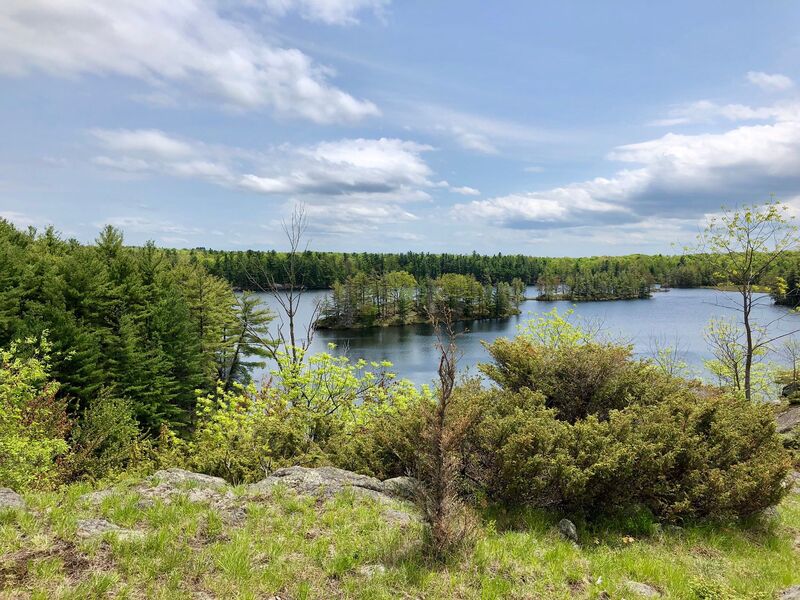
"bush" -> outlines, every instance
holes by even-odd
[[[466,473],[490,498],[508,504],[551,506],[592,516],[625,506],[644,505],[658,517],[670,520],[701,517],[745,517],[777,503],[784,493],[783,482],[790,464],[777,434],[768,408],[722,394],[701,395],[691,389],[677,390],[653,405],[631,405],[625,409],[612,411],[606,420],[593,415],[572,424],[557,418],[555,410],[546,408],[542,395],[530,391],[478,390],[473,387],[470,394],[461,393],[462,402],[471,402],[482,416],[470,433],[465,448]]]
[[[573,423],[590,415],[606,418],[611,410],[624,408],[633,398],[640,402],[652,399],[662,377],[658,372],[631,358],[632,348],[594,342],[570,347],[550,347],[538,345],[522,336],[513,340],[499,339],[486,347],[495,363],[479,365],[483,372],[505,389],[515,391],[526,389],[541,393],[548,408],[556,409],[559,419]]]
[[[671,520],[702,517],[745,517],[777,503],[785,492],[783,483],[791,462],[776,432],[773,414],[769,407],[663,374],[646,361],[633,360],[629,347],[619,347],[578,336],[563,337],[524,335],[514,340],[498,340],[488,348],[496,362],[482,367],[501,387],[486,390],[476,381],[463,386],[457,394],[461,412],[472,411],[480,416],[464,441],[465,474],[487,497],[504,503],[554,507],[591,516],[629,506],[641,505],[660,518]]]
[[[346,358],[323,353],[302,362],[283,361],[270,382],[259,389],[237,385],[230,391],[221,390],[199,399],[197,426],[189,447],[188,464],[193,468],[223,477],[234,483],[258,480],[277,468],[298,464],[309,466],[329,464],[382,477],[403,474],[413,452],[413,441],[406,432],[412,431],[418,418],[411,408],[417,406],[422,395],[410,382],[395,380],[386,363],[351,362]]]
[[[72,477],[99,480],[126,469],[137,457],[136,452],[140,436],[138,425],[130,401],[113,397],[106,389],[90,401],[74,428],[71,437],[72,452],[69,461]]]
[[[46,489],[54,485],[61,475],[57,459],[66,453],[68,447],[65,439],[69,424],[67,419],[65,402],[56,397],[59,386],[49,378],[48,342],[44,341],[25,340],[24,344],[12,344],[8,350],[0,350],[0,484],[22,492],[33,488]],[[22,346],[27,346],[27,352],[22,352]]]

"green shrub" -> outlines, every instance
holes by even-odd
[[[630,348],[595,341],[556,315],[551,315],[514,340],[498,340],[487,347],[495,362],[480,368],[501,386],[485,390],[478,381],[469,383],[458,390],[459,412],[472,411],[479,416],[464,441],[465,476],[490,498],[511,505],[555,506],[588,516],[640,505],[659,518],[672,520],[705,517],[745,517],[777,503],[785,492],[784,480],[791,463],[776,431],[773,413],[767,406],[663,374],[646,361],[632,359]]]
[[[525,388],[542,394],[547,407],[556,410],[560,419],[572,423],[591,414],[605,419],[611,410],[624,408],[632,401],[641,402],[654,401],[662,386],[664,376],[655,369],[640,361],[632,360],[632,347],[593,342],[574,345],[549,346],[538,344],[528,337],[521,336],[511,340],[501,338],[486,347],[494,362],[480,365],[479,369],[506,390],[517,391]]]
[[[131,403],[126,400],[114,397],[106,390],[90,401],[74,428],[71,437],[72,452],[69,461],[72,477],[98,480],[126,469],[136,458],[136,450],[140,435],[138,426]]]
[[[642,505],[661,518],[670,520],[701,517],[744,517],[777,503],[785,492],[782,483],[790,465],[767,408],[721,394],[701,395],[690,389],[677,390],[656,404],[636,405],[610,412],[608,420],[591,415],[572,424],[557,418],[555,410],[546,408],[542,395],[530,391],[484,390],[472,388],[469,394],[461,392],[461,401],[477,407],[481,416],[469,434],[465,452],[466,474],[492,499],[512,505],[556,506],[568,511],[597,515],[625,506]]]
[[[49,346],[46,341],[25,340],[24,344],[12,344],[8,350],[0,350],[0,486],[9,487],[18,491],[23,491],[34,488],[45,489],[52,486],[59,478],[60,472],[57,459],[66,453],[68,448],[65,438],[69,429],[65,403],[56,397],[59,385],[50,379],[48,354]],[[22,345],[27,346],[27,352],[22,351]]]
[[[257,480],[279,467],[298,464],[308,466],[330,464],[357,471],[383,476],[402,474],[414,444],[404,432],[413,427],[415,416],[411,409],[421,398],[420,392],[409,382],[395,380],[386,363],[351,362],[346,358],[323,353],[300,362],[283,361],[270,382],[259,390],[254,387],[237,385],[230,391],[221,390],[199,399],[197,425],[189,446],[188,464],[197,470],[221,476],[234,483]]]

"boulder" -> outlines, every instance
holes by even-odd
[[[796,585],[785,589],[780,592],[778,596],[779,600],[800,600],[800,585]]]
[[[800,382],[795,382],[786,385],[782,387],[781,392],[781,396],[785,398],[789,398],[800,394]]]
[[[401,476],[382,481],[382,489],[385,494],[409,501],[413,501],[417,494],[417,488],[419,484],[418,480],[412,477],[408,477]]]
[[[219,489],[227,486],[227,482],[223,478],[188,471],[178,468],[171,468],[164,470],[160,470],[147,479],[150,481],[157,481],[159,485],[166,485],[174,487],[191,487]]]
[[[4,488],[0,488],[0,509],[21,509],[25,507],[25,502],[19,494],[9,488]]]
[[[777,429],[778,433],[784,434],[790,432],[796,428],[800,427],[800,405],[791,405],[776,415]]]
[[[185,496],[190,502],[205,503],[215,510],[219,511],[225,522],[236,523],[243,521],[246,515],[243,508],[236,503],[236,498],[230,489],[226,489],[228,484],[223,478],[179,469],[168,469],[163,471],[158,471],[148,478],[135,489],[141,497],[138,504],[144,508],[152,505],[158,500],[166,504],[170,504],[175,496]]]
[[[643,598],[657,598],[661,597],[661,593],[653,587],[647,584],[630,580],[627,580],[624,585],[629,592]]]
[[[568,519],[564,518],[558,524],[558,529],[562,536],[574,543],[578,543],[578,536],[577,529],[574,523]]]
[[[98,505],[102,503],[102,501],[114,494],[114,490],[109,488],[110,489],[105,489],[99,490],[85,494],[80,497],[80,500],[88,504],[93,505]]]
[[[308,468],[296,466],[277,470],[273,474],[258,482],[248,486],[248,492],[252,494],[262,494],[270,492],[276,485],[281,485],[300,494],[319,496],[329,498],[346,489],[380,500],[389,500],[380,481],[375,478],[332,467]]]
[[[128,540],[141,538],[144,534],[140,531],[131,530],[122,528],[104,519],[84,519],[77,522],[76,536],[82,539],[87,539],[105,534],[105,533],[112,532],[120,539]]]
[[[386,566],[379,564],[361,565],[357,570],[358,574],[364,577],[371,578],[378,575],[383,575],[386,571]]]

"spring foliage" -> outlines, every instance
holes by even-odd
[[[22,348],[17,344],[12,344],[8,350],[0,350],[0,485],[11,487],[15,489],[46,488],[56,480],[58,473],[55,460],[67,452],[68,445],[65,439],[68,431],[65,403],[57,398],[58,384],[51,379],[48,361],[50,346],[45,342],[27,341],[27,348]]]

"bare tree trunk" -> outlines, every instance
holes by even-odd
[[[743,292],[743,322],[746,334],[746,345],[744,381],[745,397],[749,402],[751,399],[751,375],[753,360],[754,349],[753,344],[752,326],[750,322],[750,317],[751,305],[749,292]]]

